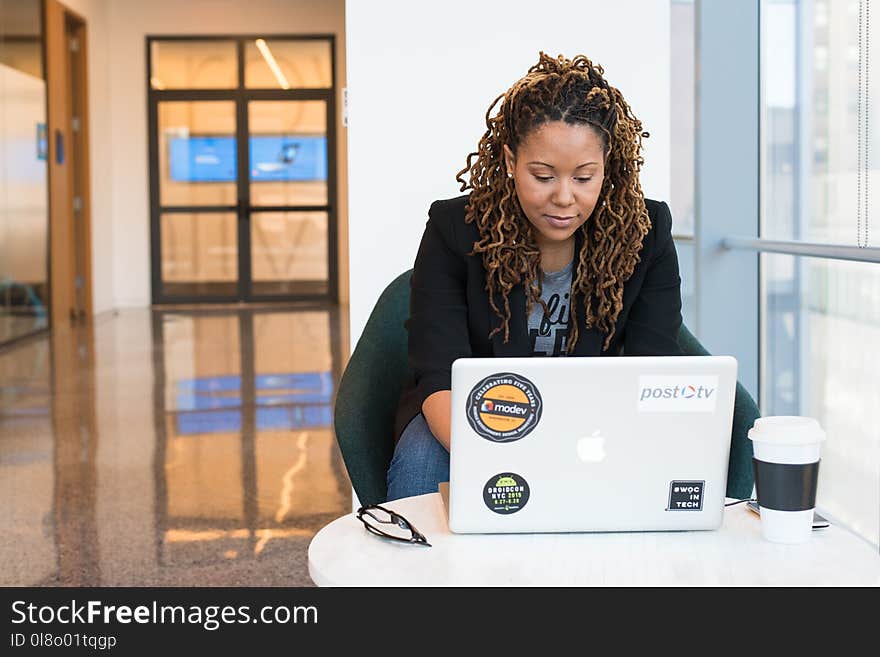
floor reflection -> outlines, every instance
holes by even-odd
[[[0,353],[0,490],[4,504],[0,521],[0,585],[254,585],[310,585],[305,554],[310,539],[321,526],[350,510],[350,484],[331,429],[332,405],[343,364],[346,315],[335,306],[197,311],[129,311],[100,319],[94,327],[62,332]]]
[[[56,542],[53,535],[54,521],[53,516],[54,467],[52,418],[50,389],[51,355],[48,339],[20,343],[13,352],[0,353],[0,538],[0,584],[19,585],[42,582],[52,576],[57,568]]]

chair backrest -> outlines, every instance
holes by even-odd
[[[393,455],[394,441],[394,421],[399,398],[408,372],[407,333],[404,323],[409,315],[410,282],[412,269],[400,275],[386,287],[375,305],[341,378],[334,408],[334,426],[337,440],[353,486],[360,503],[364,505],[383,502],[387,499],[386,473]]]
[[[376,304],[342,376],[337,394],[334,411],[334,427],[338,443],[355,492],[361,504],[381,503],[387,499],[386,473],[393,455],[395,414],[401,391],[408,373],[406,320],[409,314],[410,284],[412,269],[400,275],[386,287]],[[753,484],[752,445],[746,434],[761,413],[753,399],[741,384],[737,382],[726,495],[740,499],[750,496]],[[711,355],[682,323],[677,341],[686,355]]]
[[[736,388],[727,481],[727,496],[743,500],[751,495],[754,479],[752,460],[752,442],[746,435],[760,414],[757,404],[745,388],[737,381]],[[685,355],[711,355],[682,323],[677,340]]]

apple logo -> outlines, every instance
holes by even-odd
[[[577,451],[579,459],[585,462],[600,462],[604,460],[606,456],[605,447],[605,437],[601,435],[600,430],[596,429],[590,436],[585,436],[578,439],[577,444]]]

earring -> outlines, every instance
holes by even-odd
[[[509,172],[507,174],[508,179],[509,178],[513,178],[513,173]]]

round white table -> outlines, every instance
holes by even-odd
[[[773,544],[761,538],[759,517],[741,505],[726,508],[722,528],[714,531],[666,532],[473,535],[452,534],[448,527],[446,510],[439,492],[390,502],[384,505],[406,517],[426,536],[432,547],[395,542],[369,533],[353,513],[340,518],[321,529],[310,543],[308,554],[310,577],[319,586],[766,586],[880,585],[880,557],[875,547],[835,525],[814,532],[810,542],[796,545]]]

